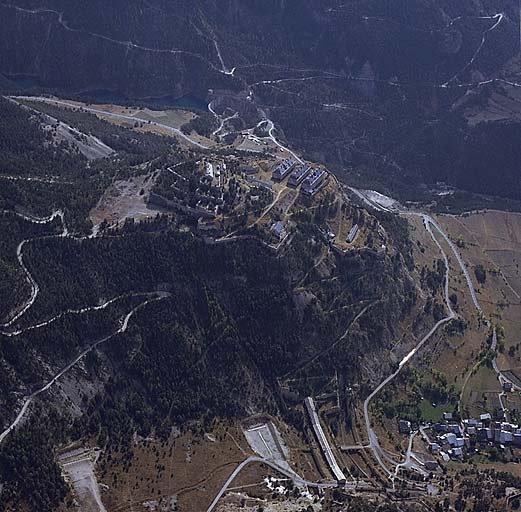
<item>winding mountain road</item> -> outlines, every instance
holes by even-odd
[[[68,309],[63,311],[47,320],[38,323],[25,328],[12,331],[0,331],[1,334],[7,337],[17,337],[27,332],[47,326],[64,317],[70,315],[80,315],[88,312],[104,310],[109,306],[120,300],[125,298],[138,297],[149,294],[146,292],[135,292],[133,293],[127,293],[116,296],[96,306],[89,306],[77,309]]]
[[[2,210],[0,213],[4,215],[14,215],[36,224],[48,224],[57,218],[61,218],[62,232],[58,234],[38,236],[33,238],[25,239],[17,245],[17,258],[27,280],[31,286],[31,295],[17,314],[6,323],[0,324],[1,334],[7,337],[16,337],[28,331],[40,328],[50,324],[62,317],[71,314],[82,314],[90,311],[103,310],[120,299],[132,297],[148,297],[145,301],[136,306],[122,318],[120,327],[111,334],[100,339],[91,344],[85,349],[70,363],[61,370],[48,382],[42,387],[24,398],[22,407],[12,424],[7,427],[0,435],[0,444],[18,425],[26,414],[31,403],[36,397],[49,389],[66,373],[73,367],[88,353],[101,344],[122,333],[128,329],[129,322],[133,315],[142,308],[155,301],[161,300],[172,295],[165,292],[133,292],[119,295],[110,299],[99,305],[86,307],[78,309],[68,309],[47,320],[25,328],[16,330],[8,329],[30,309],[38,296],[39,286],[36,280],[23,261],[23,246],[32,241],[53,238],[70,238],[76,240],[85,240],[97,236],[96,232],[85,236],[76,236],[69,233],[61,210],[54,210],[50,216],[42,218],[34,217],[13,211]]]
[[[265,119],[268,126],[268,133],[269,137],[275,145],[276,145],[282,150],[292,155],[295,159],[295,160],[301,164],[303,163],[303,160],[294,152],[288,148],[282,145],[277,139],[274,134],[275,129],[275,125],[271,119]]]
[[[239,117],[239,113],[237,112],[236,111],[233,115],[226,117],[222,117],[218,114],[216,112],[213,107],[213,101],[211,101],[208,105],[208,109],[211,114],[218,120],[219,124],[218,128],[216,129],[212,132],[212,136],[216,136],[222,131],[224,127],[226,122],[235,118]]]
[[[378,438],[371,425],[370,415],[369,411],[371,402],[377,394],[399,374],[404,367],[436,332],[440,327],[454,319],[456,315],[451,305],[449,297],[449,263],[447,255],[433,233],[431,228],[430,217],[423,214],[414,214],[423,217],[425,227],[431,236],[434,242],[439,249],[444,259],[446,269],[445,274],[444,297],[449,314],[445,317],[437,322],[432,328],[420,341],[400,362],[397,369],[377,386],[373,392],[368,396],[364,402],[364,418],[369,441],[369,446],[382,470],[386,473],[388,477],[392,478],[393,474],[389,469],[384,462],[384,458],[389,461],[379,443]],[[441,228],[437,227],[438,231]]]
[[[38,224],[46,224],[50,223],[59,217],[62,222],[63,230],[61,234],[55,235],[45,235],[23,240],[18,244],[16,252],[18,262],[23,271],[28,282],[31,288],[31,293],[29,298],[21,309],[8,321],[0,325],[0,328],[5,329],[9,328],[23,316],[33,305],[39,292],[39,288],[38,284],[25,264],[23,260],[23,249],[25,245],[31,241],[59,237],[64,237],[68,235],[64,220],[63,212],[60,210],[55,210],[49,217],[43,218],[36,218],[14,212],[9,212],[3,211],[2,214],[13,214],[31,222]]]
[[[94,238],[98,235],[95,228],[90,235],[79,236],[69,233],[62,210],[55,210],[49,217],[41,218],[33,217],[13,211],[7,211],[3,210],[0,213],[4,215],[10,214],[15,215],[28,221],[37,224],[46,224],[50,223],[57,218],[60,218],[62,226],[62,233],[38,236],[22,240],[18,245],[16,253],[18,262],[23,271],[25,277],[31,288],[30,296],[21,308],[11,319],[4,323],[0,324],[0,334],[10,337],[19,335],[26,331],[45,326],[67,314],[77,314],[86,312],[91,310],[102,309],[123,296],[115,297],[106,303],[108,304],[88,307],[76,310],[73,309],[65,311],[48,320],[27,328],[15,330],[11,329],[14,323],[20,320],[34,304],[40,290],[39,286],[36,280],[25,264],[23,258],[23,250],[26,244],[39,240],[46,240],[56,238],[67,238],[79,241]]]
[[[440,226],[432,217],[426,214],[420,214],[423,218],[425,226],[431,225],[438,231],[450,248],[455,257],[460,268],[464,276],[474,305],[477,311],[481,313],[482,309],[477,298],[477,295],[471,277],[465,264],[457,248]]]
[[[23,399],[23,403],[22,407],[14,421],[0,434],[0,444],[4,441],[9,434],[18,426],[26,414],[32,401],[41,394],[48,390],[66,373],[70,370],[85,356],[101,344],[111,339],[117,335],[125,332],[128,328],[130,320],[135,313],[147,305],[155,301],[162,300],[172,295],[165,292],[151,292],[147,294],[150,298],[132,309],[129,313],[122,318],[120,327],[112,333],[96,341],[83,350],[75,359],[63,368],[49,381],[45,385]]]

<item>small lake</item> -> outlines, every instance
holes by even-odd
[[[167,96],[136,99],[135,101],[143,103],[152,108],[159,108],[163,109],[168,108],[183,108],[191,110],[200,110],[207,111],[207,103],[201,99],[191,95],[188,95],[180,97]]]
[[[176,97],[169,95],[159,97],[131,98],[118,91],[100,89],[96,90],[87,91],[77,94],[77,98],[87,101],[99,103],[128,105],[131,104],[137,104],[154,109],[182,108],[192,110],[207,110],[207,105],[205,101],[192,95],[187,95],[180,97]]]
[[[193,95],[187,95],[179,97],[168,95],[157,97],[133,98],[127,96],[121,92],[107,89],[94,89],[81,92],[74,95],[77,99],[88,102],[104,104],[135,105],[140,105],[148,107],[152,109],[167,109],[176,108],[205,111],[207,110],[207,102],[204,100]],[[3,76],[15,84],[21,89],[44,88],[45,84],[35,75],[17,74],[10,75],[4,74]]]
[[[15,84],[22,89],[29,89],[35,87],[42,87],[42,84],[38,77],[33,75],[19,74],[10,75],[6,74],[3,74],[4,77]]]
[[[91,90],[82,92],[75,95],[80,100],[104,104],[127,104],[132,101],[119,91],[113,91],[105,89],[99,89],[95,90]]]

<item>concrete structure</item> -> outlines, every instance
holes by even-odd
[[[325,185],[327,176],[327,172],[322,169],[315,169],[306,179],[303,184],[301,189],[303,194],[309,197],[313,196]]]
[[[463,430],[459,424],[454,423],[447,425],[447,432],[451,432],[459,436],[460,436],[463,434]]]
[[[208,162],[206,164],[205,171],[205,175],[213,179],[215,176],[214,167],[212,163]]]
[[[501,444],[509,444],[513,442],[513,435],[511,432],[504,430],[496,430],[495,433],[495,441]]]
[[[400,434],[410,434],[411,430],[411,422],[409,421],[403,420],[399,420],[398,425]]]
[[[286,459],[287,449],[283,442],[277,429],[271,421],[267,421],[269,422],[256,424],[251,426],[246,430],[244,430],[244,434],[250,446],[255,453],[265,459],[270,460],[287,469],[292,470]]]
[[[347,237],[347,241],[348,243],[352,243],[355,239],[359,231],[359,225],[357,224],[355,224],[351,229]]]
[[[248,175],[247,178],[248,183],[259,186],[267,190],[272,191],[273,191],[273,187],[271,183],[269,182],[263,181],[258,179],[251,175]]]
[[[292,187],[296,187],[300,185],[309,174],[311,172],[311,168],[308,164],[303,164],[296,170],[292,173],[288,181],[288,185]]]
[[[448,433],[441,436],[440,435],[440,439],[444,444],[448,444],[451,446],[456,446],[457,441],[457,437],[456,434],[452,433]]]
[[[429,448],[431,452],[431,453],[436,454],[440,453],[441,448],[439,444],[437,443],[430,443]]]
[[[271,228],[271,232],[280,240],[281,240],[287,235],[284,225],[281,221],[278,221],[273,224]]]
[[[462,457],[463,453],[462,448],[457,447],[450,450],[450,454],[454,457],[458,458]]]
[[[346,483],[346,477],[340,468],[333,454],[330,446],[321,426],[314,402],[312,398],[308,396],[305,400],[306,407],[314,432],[328,465],[336,480],[341,484]]]
[[[272,175],[272,179],[276,181],[281,181],[290,174],[297,162],[293,159],[288,159],[280,163],[274,171]]]
[[[462,456],[463,452],[471,447],[474,439],[479,443],[489,443],[498,446],[502,449],[510,445],[521,447],[521,429],[519,425],[505,421],[492,421],[489,413],[482,414],[479,420],[473,418],[467,419],[463,419],[461,424],[444,422],[432,425],[432,429],[435,434],[435,439],[433,443],[428,440],[430,452],[434,454],[439,453],[443,458],[446,453],[454,458],[458,458]]]
[[[465,439],[463,438],[457,437],[459,438],[456,438],[455,446],[461,448],[463,448],[465,445]]]
[[[259,168],[255,166],[247,165],[243,165],[240,167],[240,171],[247,175],[254,175],[259,173]]]
[[[463,422],[464,428],[468,430],[470,428],[480,429],[484,427],[482,422],[472,418],[470,419],[464,419]]]

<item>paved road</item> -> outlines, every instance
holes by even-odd
[[[406,453],[406,457],[404,462],[397,465],[395,469],[395,473],[393,479],[393,487],[397,477],[398,479],[398,474],[402,468],[413,470],[423,475],[423,476],[427,476],[428,472],[423,469],[423,462],[421,462],[413,452],[413,442],[419,431],[416,431],[411,433],[409,440],[408,447]]]
[[[502,386],[506,382],[511,384],[514,390],[521,391],[521,387],[515,383],[505,375],[501,371],[497,363],[497,358],[495,355],[492,361],[493,368],[497,375]],[[497,349],[497,335],[496,328],[494,328],[492,337],[491,350],[496,351]]]
[[[250,456],[237,466],[237,467],[228,478],[208,508],[206,512],[212,512],[233,481],[245,467],[253,463],[261,463],[268,466],[289,478],[293,481],[295,485],[302,487],[310,487],[319,489],[338,488],[338,482],[334,481],[316,482],[310,481],[303,478],[293,471],[280,466],[273,462],[257,456]],[[371,488],[370,484],[360,481],[357,483],[349,483],[344,486],[346,490],[353,490],[367,489]]]
[[[432,225],[441,235],[449,246],[455,256],[459,266],[463,272],[474,305],[479,314],[483,312],[483,311],[479,303],[473,283],[467,268],[459,252],[454,244],[433,218],[426,214],[422,214],[425,226],[427,227]],[[502,385],[506,382],[510,383],[515,391],[521,391],[521,386],[518,385],[502,373],[497,364],[497,358],[495,355],[492,361],[493,368],[497,375],[500,383]],[[497,335],[496,328],[494,328],[492,337],[491,350],[496,351],[497,349]],[[500,393],[499,396],[500,405],[504,413],[508,415],[508,411],[505,406],[503,401],[504,393]],[[466,378],[462,390],[464,389],[472,373],[471,371]]]
[[[71,145],[75,145],[89,160],[104,158],[114,154],[114,150],[92,134],[81,132],[76,128],[45,113],[44,117],[49,120],[49,123],[63,129],[62,134]],[[22,105],[12,98],[6,98],[12,103],[29,111],[41,115],[39,111],[26,105]]]
[[[387,208],[380,204],[373,201],[366,196],[361,190],[351,187],[347,187],[348,190],[357,197],[367,206],[375,210],[384,212],[393,213],[393,211]]]
[[[216,39],[213,39],[214,44],[218,57],[219,60],[221,64],[221,72],[226,75],[234,76],[235,71],[237,67],[234,67],[230,69],[225,65],[224,60],[221,53],[220,48]]]
[[[191,138],[187,135],[177,128],[153,121],[151,121],[134,116],[109,112],[103,110],[76,104],[65,101],[52,98],[27,96],[16,96],[11,98],[15,100],[24,100],[47,103],[61,105],[70,108],[80,108],[85,111],[106,116],[135,122],[139,122],[161,128],[171,132],[175,135],[183,139],[187,142],[202,149],[211,149],[210,146],[205,145]]]
[[[403,210],[398,210],[395,212],[404,215],[421,217],[423,220],[425,228],[429,231],[429,234],[433,237],[431,226],[439,233],[451,249],[464,276],[474,305],[478,312],[482,312],[472,280],[467,268],[457,248],[437,222],[429,215],[422,212],[418,212]],[[379,211],[383,211],[391,213],[394,211],[370,199],[361,191],[352,187],[348,187],[349,190],[359,198],[367,205]],[[438,247],[442,250],[439,244],[437,243]]]
[[[61,218],[63,229],[62,233],[58,235],[48,235],[22,240],[17,247],[16,253],[18,262],[31,288],[30,296],[21,310],[6,323],[0,324],[0,328],[5,329],[9,328],[25,314],[33,305],[39,292],[39,288],[38,284],[25,264],[23,260],[23,249],[26,244],[33,240],[39,240],[49,238],[65,236],[68,234],[65,226],[63,212],[60,210],[55,210],[49,217],[43,218],[37,218],[31,217],[12,211],[3,211],[4,214],[9,213],[20,217],[31,222],[38,224],[46,224],[50,223],[57,218]]]
[[[12,424],[3,431],[0,435],[0,444],[4,441],[7,436],[17,427],[25,415],[31,402],[39,395],[51,388],[60,378],[77,364],[80,360],[97,347],[117,335],[123,333],[128,329],[129,321],[135,313],[147,305],[155,301],[161,300],[171,295],[165,292],[152,292],[147,294],[150,298],[132,309],[122,320],[121,326],[114,332],[107,336],[98,340],[90,345],[85,349],[70,363],[61,370],[48,382],[41,388],[24,398],[23,406]]]
[[[521,389],[516,385],[509,379],[501,373],[497,364],[497,335],[496,328],[494,328],[493,331],[491,347],[490,348],[496,353],[492,361],[493,368],[496,373],[501,387],[502,387],[505,382],[510,382],[515,390],[520,391]],[[501,391],[498,395],[499,402],[502,410],[504,414],[506,420],[508,421],[508,410],[505,405],[503,399],[506,395],[504,391]]]
[[[12,424],[7,427],[0,435],[0,445],[7,436],[16,428],[27,412],[30,404],[36,397],[49,389],[66,373],[73,367],[88,353],[113,337],[126,331],[130,320],[134,314],[149,303],[166,298],[171,295],[165,292],[138,292],[117,296],[101,305],[74,310],[70,309],[63,312],[48,320],[24,329],[14,331],[10,330],[1,333],[6,336],[17,336],[29,330],[40,328],[51,323],[67,314],[81,314],[88,311],[104,309],[116,301],[124,297],[141,296],[149,298],[134,308],[122,319],[121,326],[113,333],[91,344],[85,349],[70,363],[61,370],[46,384],[41,388],[24,398],[22,407]],[[0,326],[0,328],[7,329],[24,315],[34,303],[39,291],[39,287],[36,281],[23,262],[23,248],[25,244],[33,240],[64,237],[78,240],[82,240],[94,237],[95,233],[85,236],[77,237],[69,233],[61,210],[55,210],[49,217],[41,218],[32,217],[11,211],[0,211],[4,214],[12,214],[34,223],[41,224],[47,224],[60,217],[63,231],[59,234],[42,236],[24,240],[18,245],[17,252],[18,261],[25,273],[27,279],[31,285],[31,295],[24,306],[11,320]]]
[[[448,257],[432,231],[430,224],[425,218],[429,217],[422,214],[417,214],[424,218],[424,224],[443,257],[446,266],[444,292],[446,305],[449,313],[446,317],[438,321],[433,327],[422,339],[401,361],[398,366],[397,370],[390,375],[376,387],[374,391],[367,397],[364,403],[364,416],[369,442],[369,446],[382,470],[391,478],[393,474],[384,463],[384,458],[392,464],[392,461],[386,455],[380,445],[376,434],[372,428],[371,423],[369,409],[370,404],[374,397],[399,374],[402,369],[426,343],[440,327],[457,317],[451,305],[449,297],[449,264]],[[439,226],[437,229],[441,232]]]
[[[89,306],[77,309],[69,309],[65,310],[45,321],[14,331],[4,331],[0,333],[7,337],[16,337],[27,332],[44,327],[51,324],[57,320],[65,316],[82,314],[87,312],[104,310],[110,305],[124,298],[137,297],[145,295],[149,295],[145,292],[137,292],[133,293],[129,293],[121,294],[108,300],[101,304],[96,306]]]
[[[448,87],[453,82],[465,71],[473,64],[483,48],[486,42],[488,34],[496,29],[501,23],[505,16],[505,13],[497,13],[496,15],[490,16],[481,17],[481,19],[493,19],[497,21],[488,29],[483,32],[481,41],[478,47],[468,62],[450,79],[446,82],[442,84],[442,87]]]
[[[239,116],[239,113],[237,112],[230,116],[223,118],[216,113],[212,105],[213,101],[211,101],[208,105],[208,109],[213,116],[218,120],[219,124],[218,128],[212,132],[212,136],[215,136],[222,131],[226,122]]]
[[[397,465],[395,469],[393,480],[398,474],[401,468],[406,468],[410,467],[411,461],[411,455],[413,442],[414,438],[418,432],[416,431],[415,431],[410,434],[409,439],[405,460],[404,462]]]
[[[328,488],[337,487],[337,482],[330,482],[318,483],[309,481],[304,479],[297,474],[270,461],[257,456],[251,456],[237,466],[237,467],[228,478],[208,508],[206,512],[212,512],[220,499],[227,490],[233,481],[245,467],[253,463],[261,463],[269,466],[292,480],[297,486],[306,486],[322,488]]]
[[[59,315],[49,320],[28,328],[20,330],[12,330],[11,326],[21,318],[33,305],[38,295],[40,289],[38,283],[25,264],[23,260],[23,250],[26,244],[37,240],[41,240],[59,238],[68,238],[81,241],[96,237],[97,233],[95,228],[90,235],[82,236],[78,236],[70,234],[66,225],[64,215],[61,210],[55,210],[49,217],[41,218],[32,217],[13,211],[4,211],[0,213],[16,215],[24,219],[37,224],[46,224],[52,222],[55,218],[60,218],[62,226],[62,231],[58,234],[39,236],[22,240],[17,247],[16,253],[18,262],[31,288],[30,296],[20,311],[7,322],[0,324],[0,333],[9,336],[16,336],[26,331],[46,325],[52,322],[61,316],[71,313],[81,313],[85,310],[68,310]],[[103,309],[103,307],[97,306],[87,309]]]
[[[301,164],[303,164],[303,160],[295,153],[288,148],[282,145],[277,139],[274,134],[275,128],[275,126],[273,122],[269,119],[266,120],[268,127],[268,133],[269,137],[273,142],[277,146],[284,151],[285,151],[292,155],[295,160]]]
[[[449,246],[455,257],[465,277],[470,294],[475,307],[478,312],[482,312],[482,309],[477,298],[476,292],[471,278],[467,268],[457,248],[447,235],[435,220],[430,216],[426,214],[422,214],[425,226],[432,225],[439,233],[444,239]]]

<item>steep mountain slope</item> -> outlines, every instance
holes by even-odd
[[[492,167],[472,161],[473,140],[481,135],[468,126],[460,111],[460,100],[468,94],[489,95],[497,86],[504,67],[519,50],[519,18],[515,0],[464,1],[460,2],[421,0],[347,2],[327,0],[283,1],[230,0],[185,2],[156,0],[123,2],[67,2],[51,0],[44,4],[28,1],[1,5],[0,72],[11,79],[11,89],[23,87],[57,90],[67,94],[84,93],[93,98],[102,92],[114,101],[143,97],[191,95],[205,101],[209,91],[229,90],[248,98],[258,107],[260,116],[267,115],[276,122],[282,136],[313,158],[336,167],[339,175],[351,170],[351,180],[362,174],[365,184],[373,182],[407,198],[422,196],[421,184],[442,181],[477,192],[520,198],[520,187],[516,176],[509,170],[506,188],[493,179],[501,165],[492,161]],[[510,82],[516,82],[517,73],[510,73]],[[508,151],[507,141],[501,151]]]
[[[285,392],[299,401],[311,391],[323,389],[335,378],[354,385],[362,376],[373,379],[391,360],[375,372],[364,369],[390,351],[394,339],[401,337],[406,316],[416,313],[418,296],[405,224],[384,213],[377,218],[352,205],[353,212],[386,248],[364,247],[343,253],[333,252],[317,225],[300,212],[288,247],[278,252],[254,235],[208,242],[192,224],[192,233],[180,233],[176,215],[157,216],[146,222],[92,231],[87,215],[107,186],[118,178],[153,175],[171,162],[195,157],[183,151],[171,139],[113,126],[81,116],[86,127],[119,150],[104,159],[89,161],[65,142],[55,145],[35,113],[10,101],[0,100],[1,130],[6,175],[0,177],[10,186],[1,188],[0,233],[2,285],[0,289],[0,482],[0,509],[5,510],[54,510],[67,492],[56,465],[56,449],[72,441],[95,442],[103,449],[129,451],[135,435],[168,437],[173,428],[197,425],[199,429],[210,429],[216,417],[240,420],[253,413],[274,414],[290,424],[303,425],[303,413],[287,406]],[[31,450],[32,442],[39,442],[38,450]],[[319,373],[320,380],[307,377]]]
[[[182,125],[190,136],[193,125],[203,125],[210,146],[160,135],[128,109],[115,117],[128,126],[112,124],[70,103],[65,107],[10,96],[0,101],[0,511],[71,511],[75,505],[58,469],[59,451],[72,446],[97,447],[103,455],[99,479],[110,488],[110,510],[121,510],[152,509],[160,492],[148,480],[168,482],[168,501],[192,490],[203,493],[204,507],[180,510],[204,510],[217,491],[205,485],[225,467],[242,464],[253,451],[239,444],[232,433],[261,420],[284,424],[294,452],[307,452],[309,464],[293,468],[311,473],[311,484],[329,486],[332,507],[360,482],[378,502],[384,489],[393,498],[421,496],[422,470],[393,487],[396,476],[409,465],[414,436],[396,441],[394,411],[382,429],[380,409],[393,395],[389,389],[372,400],[434,337],[450,345],[453,334],[467,328],[450,280],[471,284],[456,247],[428,215],[387,206],[394,201],[368,191],[348,190],[325,170],[315,195],[269,180],[288,143],[311,163],[326,162],[349,184],[378,185],[411,199],[431,199],[438,180],[475,192],[521,199],[521,181],[518,170],[519,107],[518,16],[514,1],[382,0],[353,1],[329,0],[116,0],[111,2],[68,0],[17,0],[12,4],[0,3],[0,88],[7,93],[47,93],[134,104],[166,95],[168,102],[187,95],[199,111],[209,102],[207,113]],[[320,417],[336,451],[346,452],[354,473],[348,486],[334,492],[306,415],[305,396],[327,403]],[[206,442],[238,454],[229,461],[217,447],[193,482],[179,484],[171,456],[168,471],[163,464],[181,432],[191,431],[198,447],[176,446],[187,465]],[[104,158],[87,159],[74,144],[56,137],[56,127],[42,111],[78,127],[76,138],[92,136],[111,149]],[[249,127],[250,150],[224,148],[213,130],[226,111],[237,133]],[[125,498],[118,498],[118,478],[134,463],[142,481],[124,485]],[[421,416],[420,401],[432,403],[431,395],[412,385],[411,409]],[[135,456],[143,444],[153,452],[153,470]],[[121,217],[103,215],[120,200],[129,200]],[[378,454],[387,458],[393,471],[382,475]],[[157,210],[149,209],[152,190],[163,200]],[[420,234],[413,249],[409,229]],[[100,219],[96,227],[91,220],[95,206]],[[407,224],[404,214],[413,214],[416,223]],[[218,422],[234,426],[218,431]]]
[[[209,85],[239,87],[244,75],[253,72],[273,75],[274,71],[261,67],[304,68],[335,72],[347,77],[360,71],[365,63],[369,63],[375,77],[382,80],[394,77],[399,81],[432,82],[443,83],[455,76],[465,80],[467,71],[494,72],[514,53],[517,19],[513,2],[492,2],[488,4],[418,1],[412,2],[313,2],[199,1],[190,3],[134,0],[130,2],[62,2],[50,0],[46,5],[28,1],[15,4],[2,4],[3,22],[1,71],[9,75],[33,75],[46,86],[62,86],[69,89],[104,88],[117,89],[126,94],[156,95],[186,92],[205,92]],[[473,66],[461,73],[485,33],[488,44]],[[504,13],[500,30],[490,30],[499,20],[497,13]],[[238,70],[237,76],[225,75],[233,66]]]

